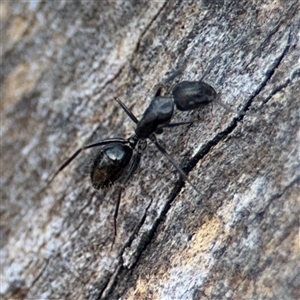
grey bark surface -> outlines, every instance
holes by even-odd
[[[104,1],[33,2],[29,3],[5,2],[1,4],[1,286],[1,298],[9,299],[299,299],[299,182],[300,24],[299,2],[292,1]],[[170,93],[172,85],[183,80],[199,81],[213,57],[229,47],[214,63],[204,79],[216,89],[222,101],[237,111],[245,110],[247,115],[238,115],[225,110],[216,103],[195,111],[175,113],[174,121],[194,120],[193,124],[166,130],[158,137],[172,156],[188,174],[189,179],[201,192],[200,196],[189,184],[184,183],[176,171],[150,142],[138,170],[123,192],[118,219],[118,236],[112,249],[113,219],[116,197],[116,186],[98,192],[91,187],[87,170],[94,151],[85,151],[65,169],[47,186],[48,181],[62,163],[78,148],[88,143],[112,137],[129,137],[135,125],[113,99],[119,98],[140,118],[160,83],[166,83],[166,94]],[[244,36],[244,42],[231,46]]]

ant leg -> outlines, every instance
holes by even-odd
[[[119,103],[119,104],[126,113],[130,118],[133,122],[137,124],[139,121],[127,106],[120,100],[116,98],[114,100]]]
[[[120,138],[110,138],[112,139],[107,139],[102,141],[90,144],[87,145],[81,148],[80,148],[71,155],[59,168],[54,174],[51,178],[48,183],[49,184],[52,182],[59,172],[60,172],[74,160],[81,152],[82,151],[90,148],[102,146],[108,144],[115,143],[128,144],[128,141],[124,139]]]
[[[182,122],[170,123],[162,127],[165,128],[171,128],[183,125],[189,125],[193,123],[193,121],[185,121],[187,122]]]
[[[196,191],[198,195],[201,195],[206,196],[205,193],[200,192],[195,186],[188,178],[184,171],[181,169],[177,163],[168,153],[158,142],[155,135],[153,134],[150,138],[153,143],[155,144],[158,149],[172,164],[181,175],[188,184]],[[204,208],[208,213],[213,214],[213,212],[210,208],[205,205],[204,204]]]
[[[127,182],[128,182],[135,172],[139,165],[141,156],[141,153],[137,153],[134,157],[131,165],[125,178],[122,180],[120,188],[119,188],[117,200],[114,213],[114,235],[113,240],[111,245],[111,249],[112,249],[115,242],[115,239],[117,235],[117,220],[118,214],[121,198],[122,191],[123,191]]]
[[[119,188],[117,200],[114,213],[114,233],[113,240],[111,246],[111,251],[113,247],[113,245],[114,245],[117,234],[117,219],[119,208],[121,198],[122,190],[125,188],[122,186]]]
[[[168,153],[158,142],[155,135],[151,135],[150,138],[151,141],[155,144],[158,149],[171,163],[181,175],[184,179],[185,181],[189,183],[192,188],[200,195],[204,194],[200,192],[193,184],[188,178],[184,171],[183,171],[177,163]]]

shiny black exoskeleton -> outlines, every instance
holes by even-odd
[[[128,139],[118,138],[111,138],[87,145],[79,149],[67,160],[62,165],[54,175],[50,181],[73,160],[77,157],[82,150],[97,147],[102,147],[95,157],[90,167],[90,177],[93,187],[96,189],[104,188],[118,182],[120,186],[114,216],[114,223],[115,237],[117,230],[116,224],[122,189],[132,176],[138,167],[142,153],[147,148],[147,139],[154,143],[159,151],[166,157],[189,184],[200,194],[200,192],[188,179],[185,173],[157,140],[156,135],[162,133],[165,127],[173,127],[185,124],[190,124],[190,122],[171,123],[174,111],[174,106],[183,111],[197,109],[217,99],[217,94],[211,86],[201,81],[184,81],[176,84],[172,91],[172,96],[160,96],[159,92],[152,100],[139,121],[124,103],[117,99],[116,100],[126,113],[136,125],[135,131]]]
[[[99,151],[90,167],[90,177],[92,184],[95,189],[104,188],[109,186],[120,178],[125,171],[132,157],[133,151],[129,146],[119,143],[112,143],[114,144],[109,144]]]
[[[228,48],[225,48],[211,60],[201,78],[197,81],[182,81],[175,85],[172,90],[172,95],[168,96],[161,96],[161,92],[157,92],[139,121],[123,102],[116,100],[131,119],[136,124],[136,128],[134,132],[128,139],[118,138],[111,138],[87,145],[79,149],[69,158],[64,162],[50,180],[49,183],[55,178],[57,174],[73,161],[79,154],[82,151],[90,148],[101,147],[90,166],[90,177],[93,187],[96,189],[104,188],[118,182],[120,186],[116,203],[114,218],[114,223],[115,237],[117,229],[116,223],[121,196],[121,192],[125,185],[130,179],[138,167],[142,153],[147,148],[147,139],[156,145],[157,149],[168,159],[187,182],[200,194],[200,192],[188,179],[184,172],[160,144],[156,138],[156,134],[162,133],[165,127],[173,127],[185,124],[190,124],[190,122],[171,123],[175,105],[178,110],[187,111],[200,108],[214,101],[229,111],[237,113],[217,98],[219,98],[214,88],[202,81],[211,70],[220,56],[231,48],[245,41],[248,36],[244,36]],[[244,112],[238,112],[239,116],[245,114]]]
[[[118,100],[117,101],[129,116],[137,125],[134,134],[128,139],[119,139],[117,143],[115,139],[102,141],[107,144],[96,156],[90,168],[90,176],[93,187],[97,189],[106,187],[116,182],[124,184],[129,180],[139,164],[141,153],[146,147],[146,138],[154,139],[153,133],[162,133],[163,127],[168,126],[172,118],[174,110],[174,103],[171,97],[164,97],[158,96],[153,99],[143,115],[140,122],[125,105],[125,104]],[[133,150],[137,147],[137,153],[133,154]],[[99,146],[97,142],[95,147]]]
[[[208,104],[213,101],[217,99],[217,94],[215,90],[211,86],[204,82],[200,81],[184,81],[179,83],[173,88],[172,92],[177,109],[184,111],[196,109],[200,108]]]

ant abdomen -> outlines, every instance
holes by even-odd
[[[124,169],[128,166],[132,156],[133,150],[129,146],[119,143],[113,143],[115,144],[110,144],[101,149],[94,158],[90,168],[90,175],[92,186],[96,189],[104,188],[109,186],[120,179],[124,173]]]
[[[178,110],[185,111],[200,108],[217,99],[217,94],[213,87],[206,83],[201,81],[184,81],[179,83],[173,88],[172,93],[174,98],[174,102]]]

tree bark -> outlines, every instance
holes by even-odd
[[[1,63],[1,195],[1,297],[7,299],[299,299],[299,149],[300,50],[299,41],[300,8],[298,1],[160,1],[102,1],[1,3],[2,58]],[[188,175],[188,179],[200,192],[184,181],[151,142],[142,157],[141,165],[122,193],[115,245],[110,249],[114,234],[113,219],[118,187],[114,185],[99,191],[92,189],[87,171],[94,154],[92,150],[85,150],[48,184],[51,177],[62,163],[77,149],[91,142],[113,137],[128,138],[136,126],[113,99],[120,98],[139,119],[150,102],[159,83],[165,85],[164,94],[170,94],[175,83],[185,80],[200,81],[204,73],[203,80],[215,88],[221,101],[236,111],[246,111],[246,115],[229,112],[216,103],[197,110],[175,113],[174,122],[193,120],[193,124],[167,129],[157,138]]]

